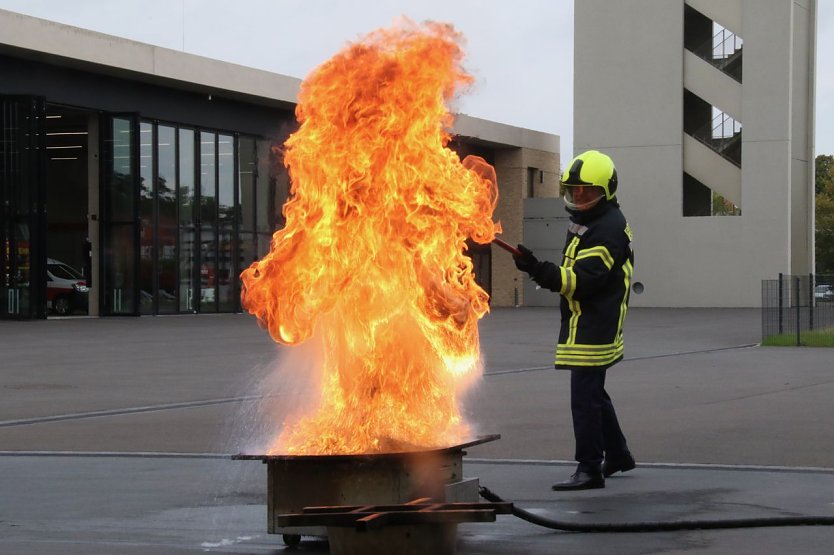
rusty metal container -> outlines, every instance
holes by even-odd
[[[489,435],[461,444],[439,449],[377,454],[308,456],[239,454],[232,458],[239,460],[260,460],[267,465],[267,531],[271,534],[283,534],[285,540],[295,541],[295,536],[306,535],[327,536],[325,527],[280,527],[277,522],[277,515],[302,512],[303,507],[388,504],[405,503],[418,498],[431,498],[435,500],[452,502],[477,501],[477,479],[463,480],[463,459],[465,448],[499,439],[500,435]]]

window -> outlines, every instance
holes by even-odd
[[[282,179],[276,179],[271,169],[276,166],[269,140],[183,127],[146,120],[139,122],[139,247],[139,309],[141,314],[156,314],[190,312],[232,312],[240,310],[240,272],[258,258],[258,240],[264,255],[269,249],[271,236],[278,223],[276,206],[280,207],[286,198],[288,186],[285,171]],[[115,245],[120,240],[128,240],[130,229],[120,234],[111,229],[109,239]],[[122,121],[114,120],[114,132],[118,133]],[[119,158],[114,158],[114,165],[118,170]],[[130,171],[130,164],[124,164],[125,171]]]
[[[537,182],[541,183],[542,177],[540,170],[536,168],[532,167],[527,167],[526,192],[526,197],[531,198],[535,197],[536,184]]]

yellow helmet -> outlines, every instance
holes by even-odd
[[[617,174],[616,169],[610,157],[596,150],[589,150],[575,157],[570,163],[567,170],[561,175],[561,185],[568,187],[573,185],[594,186],[602,188],[607,200],[611,200],[615,196],[617,188]]]

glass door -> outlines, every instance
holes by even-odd
[[[217,234],[218,220],[217,165],[217,134],[203,131],[199,133],[200,141],[199,208],[198,213],[199,221],[197,227],[199,234],[199,248],[198,257],[200,269],[200,286],[199,309],[201,313],[218,312],[218,255],[218,238]]]
[[[169,314],[178,312],[177,243],[178,222],[177,217],[177,152],[176,127],[159,124],[157,128],[156,157],[156,190],[157,234],[156,248],[157,278],[156,286],[157,314]]]
[[[220,134],[218,138],[217,158],[218,194],[217,198],[218,212],[218,225],[217,229],[218,241],[217,262],[218,308],[220,312],[234,312],[238,311],[239,295],[239,263],[236,263],[239,248],[236,207],[238,203],[236,197],[235,136]]]
[[[104,135],[104,153],[102,199],[102,249],[103,315],[139,315],[140,293],[138,275],[140,251],[138,247],[140,240],[139,209],[140,203],[139,133],[138,117],[134,114],[112,114],[105,116]]]
[[[12,97],[0,96],[0,123],[2,127],[2,140],[0,144],[0,250],[0,318],[17,319],[46,318],[46,305],[45,298],[46,278],[43,243],[45,220],[45,99],[34,97]]]
[[[195,154],[195,131],[190,129],[179,128],[177,165],[178,175],[177,200],[178,227],[179,231],[178,244],[179,306],[179,312],[195,312],[197,305],[195,294],[201,290],[196,285],[196,272],[195,253],[198,244],[196,240],[197,234],[195,222],[197,215],[195,207],[197,202],[195,169],[197,165]]]

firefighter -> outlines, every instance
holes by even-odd
[[[519,244],[520,255],[513,255],[517,269],[528,273],[537,284],[560,294],[561,326],[555,356],[555,368],[571,370],[571,405],[575,442],[576,472],[568,479],[552,486],[553,491],[604,488],[606,476],[634,469],[635,462],[619,424],[613,404],[604,387],[607,369],[623,358],[623,325],[627,310],[634,259],[632,247],[632,232],[621,211],[617,199],[617,173],[611,158],[598,151],[590,150],[575,157],[561,177],[561,186],[570,221],[561,265],[538,260],[531,250]]]

